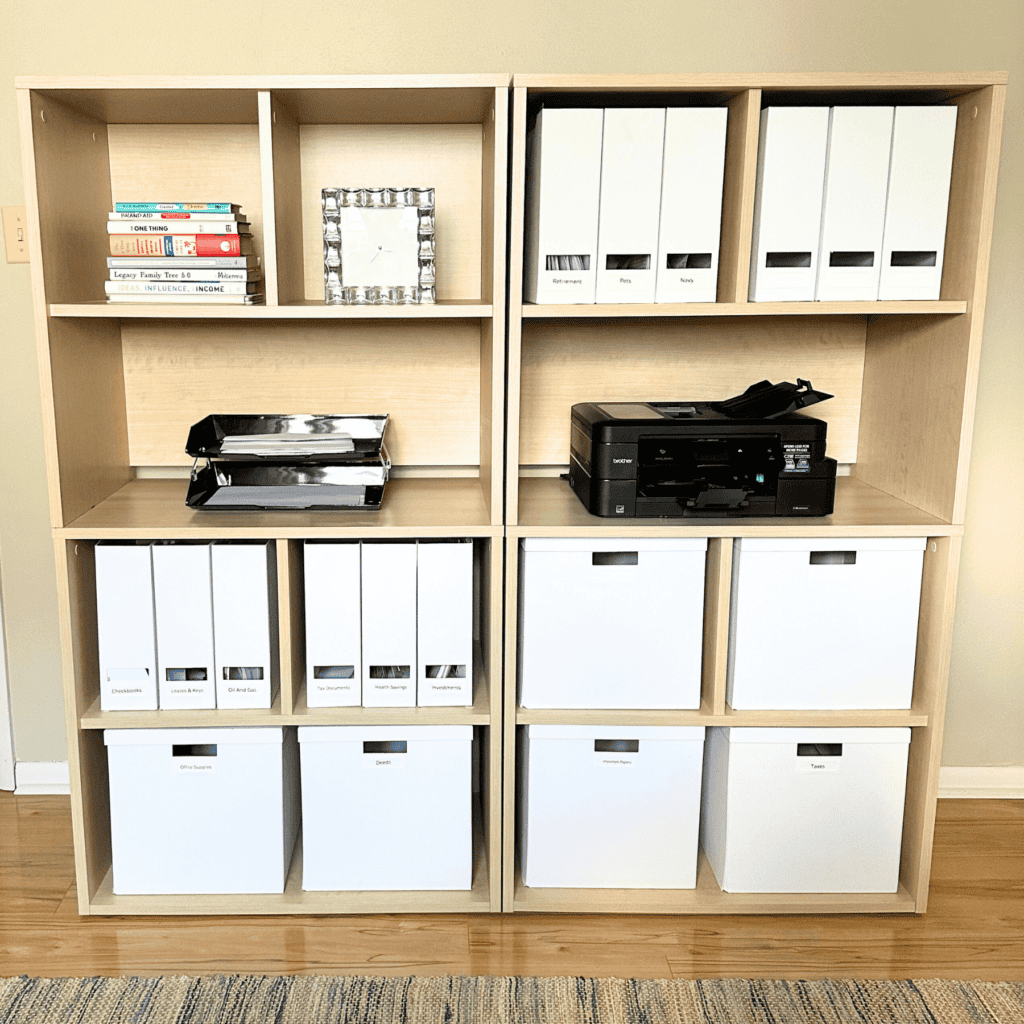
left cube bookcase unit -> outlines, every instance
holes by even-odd
[[[244,914],[500,911],[505,266],[508,75],[424,76],[139,78],[17,78],[51,517],[56,555],[79,909],[82,914]],[[316,727],[472,727],[472,880],[468,890],[303,890],[301,830],[282,893],[114,894],[107,729],[199,730]],[[95,559],[97,541],[265,541],[275,563],[271,707],[109,712],[101,707]],[[307,541],[409,541],[463,540],[472,544],[472,702],[469,706],[309,707],[306,690],[305,550]],[[211,413],[367,413],[388,412],[392,475],[380,511],[194,511],[184,503],[191,461],[184,451],[189,426]],[[244,209],[261,264],[264,305],[106,303],[107,214],[117,201],[231,201]],[[324,303],[321,189],[372,186],[434,187],[436,195],[436,303],[399,306],[337,306]]]

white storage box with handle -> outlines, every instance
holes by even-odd
[[[695,888],[704,727],[654,727],[583,725],[528,725],[520,731],[521,786],[518,823],[523,883],[533,887],[580,888]]]
[[[113,891],[116,895],[283,893],[298,829],[299,781],[295,732],[277,727],[258,728],[148,729],[104,730],[109,772]]]
[[[709,727],[706,743],[701,824],[701,845],[723,891],[748,893],[893,893],[897,891],[910,733],[910,728],[746,728]]]
[[[735,710],[907,709],[911,707],[925,538],[828,538],[745,538],[734,540],[729,646],[727,699]]]
[[[298,730],[301,758],[303,829],[303,890],[467,890],[472,888],[472,726],[301,726]]]
[[[521,542],[519,593],[519,682],[521,706],[528,708],[695,709],[699,707],[707,539],[567,538],[527,538]]]

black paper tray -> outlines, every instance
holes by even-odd
[[[312,464],[379,463],[389,414],[358,415],[283,414],[230,415],[213,414],[191,426],[186,446],[187,453],[194,458],[225,459],[237,463],[250,461],[263,463],[274,461],[292,464]],[[290,453],[283,458],[269,450],[266,454],[223,453],[222,446],[225,438],[280,434],[282,442],[301,440],[303,436],[323,437],[333,435],[350,436],[354,450],[347,452],[314,451],[307,453]]]
[[[274,464],[224,460],[197,465],[192,469],[186,501],[189,507],[206,511],[331,510],[350,508],[380,509],[390,468],[385,448],[376,465]]]

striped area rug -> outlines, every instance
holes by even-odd
[[[664,1024],[1003,1024],[1024,1024],[1024,982],[1000,982],[845,980],[808,981],[725,980],[695,981],[517,977],[324,977],[207,976],[195,977],[47,979],[26,977],[0,979],[0,1024],[299,1024]]]

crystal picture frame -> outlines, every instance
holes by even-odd
[[[335,188],[322,189],[325,300],[327,304],[362,305],[427,304],[435,301],[434,189],[423,187]]]

